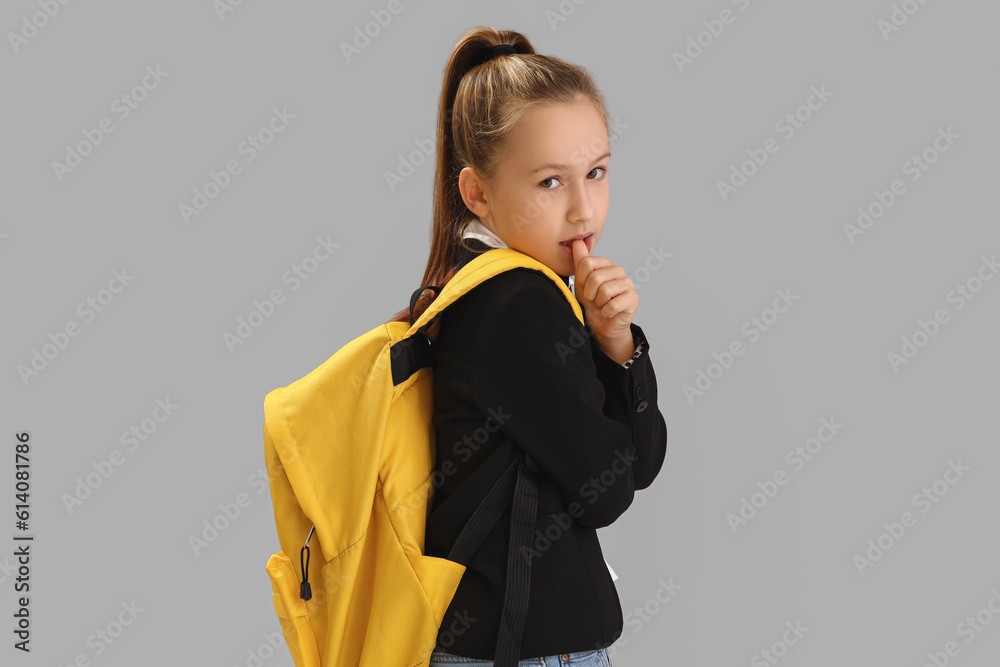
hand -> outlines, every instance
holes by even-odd
[[[627,346],[630,352],[634,347],[632,341],[631,324],[638,306],[638,296],[631,279],[626,276],[624,269],[603,257],[590,255],[585,242],[581,239],[572,241],[575,270],[574,289],[575,295],[585,312],[588,326],[603,349]]]

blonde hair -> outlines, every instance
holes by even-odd
[[[486,182],[492,184],[514,128],[529,110],[538,105],[574,102],[581,98],[589,100],[601,114],[607,128],[609,121],[605,99],[587,70],[555,57],[537,54],[529,41],[521,33],[481,26],[467,32],[456,44],[446,66],[438,113],[436,144],[436,160],[431,247],[427,264],[419,286],[444,286],[454,274],[462,228],[472,215],[463,200],[458,185],[459,174],[464,167],[473,167]],[[436,297],[435,291],[425,291],[413,307],[415,320]],[[491,48],[503,44],[513,45],[517,52],[497,55],[482,63]],[[407,307],[389,321],[409,321],[409,312]]]

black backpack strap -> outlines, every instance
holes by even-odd
[[[537,510],[537,485],[526,463],[526,457],[522,457],[519,462],[517,483],[514,493],[507,564],[507,573],[504,603],[494,661],[495,665],[501,667],[518,667],[522,632],[526,615],[530,591],[531,545]]]
[[[434,291],[435,295],[440,294],[442,288],[437,286],[421,286],[412,293],[409,305],[409,323],[411,327],[415,323],[414,312],[415,306],[420,296],[424,291],[429,289]]]
[[[517,667],[520,645],[530,592],[531,544],[537,511],[537,486],[533,473],[538,467],[524,454],[509,465],[468,520],[448,554],[447,559],[466,565],[510,502],[512,506],[507,562],[506,588],[494,661],[495,667]]]

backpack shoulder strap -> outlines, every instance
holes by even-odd
[[[470,261],[457,272],[440,291],[438,295],[405,335],[412,335],[418,331],[425,332],[436,318],[438,314],[478,285],[506,271],[516,268],[526,268],[535,270],[549,277],[565,296],[576,317],[583,323],[582,308],[573,293],[558,274],[544,264],[526,254],[510,248],[495,248],[482,253]]]
[[[410,302],[411,311],[420,293],[426,289],[433,289],[438,295],[421,315],[391,348],[391,362],[393,385],[399,385],[420,369],[432,365],[431,341],[437,338],[433,328],[442,312],[477,286],[506,271],[521,268],[534,270],[546,276],[560,289],[579,321],[585,323],[582,308],[575,296],[559,275],[545,265],[526,254],[510,248],[494,248],[479,255],[462,267],[443,287],[427,286],[419,288],[414,292]]]

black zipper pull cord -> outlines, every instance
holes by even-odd
[[[312,595],[311,591],[311,587],[308,581],[308,567],[310,556],[310,551],[308,544],[314,531],[314,525],[310,530],[309,534],[304,545],[300,551],[300,566],[302,570],[302,581],[300,587],[300,598],[307,601],[311,599]],[[303,554],[305,557],[305,561],[303,565]]]

